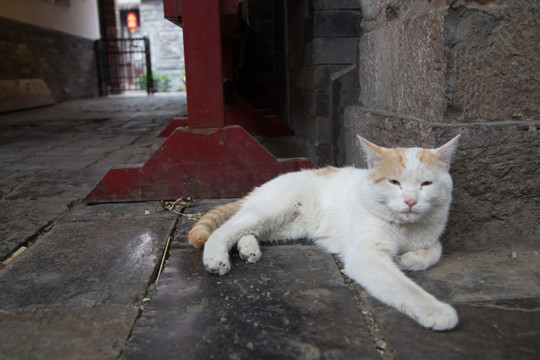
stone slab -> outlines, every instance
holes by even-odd
[[[371,313],[379,329],[379,335],[387,344],[387,353],[402,359],[533,359],[540,349],[537,339],[540,335],[540,297],[539,266],[540,256],[537,251],[518,252],[514,260],[510,252],[481,252],[445,254],[440,263],[426,271],[405,273],[427,291],[443,301],[452,304],[457,310],[460,320],[457,328],[449,332],[436,332],[425,329],[403,314],[373,298],[357,284],[352,284],[359,294],[365,310]]]
[[[454,305],[460,316],[460,323],[455,330],[448,332],[436,332],[419,327],[413,322],[408,320],[406,316],[386,306],[382,305],[375,307],[374,314],[383,335],[389,346],[399,359],[453,360],[470,359],[537,359],[540,352],[540,344],[538,340],[540,336],[540,299],[525,299],[477,302]]]
[[[519,298],[540,298],[540,254],[534,250],[512,251],[502,251],[466,252],[445,254],[440,263],[426,271],[408,272],[407,275],[422,286],[427,291],[444,301],[454,303],[474,302],[492,300],[505,300]],[[514,252],[515,259],[511,256]]]
[[[132,326],[138,315],[138,308],[133,306],[105,306],[88,308],[56,308],[26,309],[10,311],[0,311],[0,359],[32,359],[39,360],[60,359],[87,360],[100,359],[117,359],[129,335]]]
[[[331,256],[314,246],[288,245],[265,247],[261,261],[256,264],[247,264],[237,256],[233,256],[233,268],[230,274],[220,277],[206,273],[201,262],[201,252],[194,249],[173,249],[170,259],[158,284],[157,294],[147,305],[133,332],[130,342],[124,352],[124,359],[139,359],[143,358],[164,359],[178,358],[201,359],[339,359],[353,358],[372,359],[380,358],[364,324],[362,317]]]
[[[91,222],[59,224],[13,261],[0,272],[0,309],[8,309],[56,304],[67,306],[89,306],[105,304],[132,304],[144,297],[146,290],[160,261],[168,237],[176,221],[175,217],[153,218],[140,217],[136,218],[117,218]]]

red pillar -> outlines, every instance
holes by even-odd
[[[187,99],[188,111],[188,125],[194,127],[221,127],[225,125],[224,117],[222,55],[220,24],[220,3],[216,0],[182,0],[180,4],[184,41],[184,50],[187,88],[189,92]]]

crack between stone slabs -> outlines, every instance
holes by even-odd
[[[130,330],[123,346],[117,358],[117,359],[121,359],[125,349],[129,344],[131,340],[133,332],[144,311],[146,303],[152,300],[152,298],[156,295],[157,283],[162,270],[166,265],[167,260],[170,255],[170,242],[174,240],[174,236],[182,216],[178,215],[174,224],[168,236],[161,256],[153,272],[147,285],[143,299],[135,301],[133,305],[138,308],[138,314]]]
[[[136,301],[134,305],[139,307],[142,310],[144,310],[144,304],[152,299],[156,292],[157,280],[158,280],[162,270],[166,265],[167,260],[170,255],[170,243],[173,239],[181,216],[177,216],[174,224],[171,230],[168,235],[162,252],[147,284],[144,298],[138,301]]]
[[[33,245],[39,238],[50,231],[54,227],[54,223],[57,218],[55,218],[40,228],[33,234],[27,238],[12,251],[8,255],[1,259],[0,266],[0,271],[10,264],[9,263],[5,264],[3,263],[7,260],[13,255],[17,253],[22,247],[27,248],[18,255],[20,255]],[[14,257],[10,262],[14,260],[16,257]]]
[[[358,289],[359,285],[342,272],[344,267],[340,260],[334,255],[332,255],[345,284],[352,296],[357,308],[360,313],[377,351],[381,356],[384,359],[392,360],[397,358],[396,351],[390,346],[388,341],[383,336],[379,326],[374,316],[363,301]]]
[[[15,254],[22,248],[27,248],[23,251],[16,255],[19,256],[38,241],[38,239],[53,229],[56,221],[78,204],[81,203],[81,200],[75,200],[66,204],[66,210],[62,212],[56,217],[41,227],[33,234],[28,237],[21,243],[15,249],[0,260],[0,271],[4,269],[9,264],[4,264],[4,260],[5,261]],[[17,257],[14,257],[10,262],[14,260]]]
[[[530,308],[515,306],[504,304],[505,300],[499,300],[494,302],[487,300],[489,301],[476,301],[469,303],[464,301],[464,304],[469,304],[473,307],[487,309],[493,309],[498,310],[518,312],[533,313],[540,311],[540,306],[537,306]],[[537,299],[535,298],[524,298],[522,299],[516,299],[518,300]]]

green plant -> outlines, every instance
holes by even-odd
[[[170,78],[165,74],[160,74],[152,70],[153,88],[158,92],[165,92],[169,90],[170,86]],[[141,89],[147,89],[148,76],[146,71],[137,78],[137,83]]]

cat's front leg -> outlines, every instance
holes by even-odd
[[[229,252],[236,242],[231,234],[223,227],[212,233],[205,244],[203,252],[203,263],[207,271],[214,274],[224,275],[230,271],[231,267],[229,256]]]
[[[440,331],[453,329],[457,324],[458,318],[456,311],[449,305],[438,300],[404,275],[393,261],[389,252],[377,250],[365,250],[361,251],[357,250],[348,252],[345,258],[345,273],[362,286],[373,296],[388,305],[409,316],[425,327]]]
[[[207,271],[214,274],[224,275],[230,271],[231,267],[228,251],[225,251],[207,241],[204,248],[203,257],[203,263]]]
[[[442,254],[442,247],[441,242],[437,241],[430,247],[406,252],[396,258],[396,262],[400,269],[404,270],[413,271],[417,271],[424,270],[432,266],[438,262]]]
[[[261,256],[261,252],[259,246],[257,238],[254,234],[245,234],[238,240],[237,244],[237,248],[239,252],[240,257],[245,260],[249,263],[255,263],[259,260]]]

